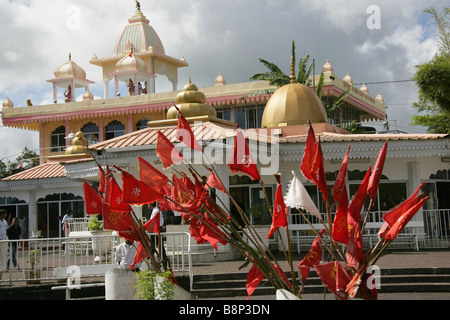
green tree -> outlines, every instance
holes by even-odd
[[[39,155],[25,147],[21,154],[17,157],[15,161],[8,161],[6,166],[2,161],[0,164],[1,173],[2,177],[6,177],[13,174],[29,169],[36,166],[40,163]]]
[[[432,15],[438,28],[439,34],[439,51],[429,62],[416,66],[417,70],[414,78],[419,90],[418,95],[419,101],[413,104],[413,107],[417,109],[419,114],[412,117],[411,125],[420,125],[426,127],[429,133],[450,133],[450,35],[450,7],[443,8],[443,15],[439,14],[435,8],[432,7],[425,10],[424,12]]]
[[[259,57],[259,61],[267,67],[270,71],[263,73],[257,73],[250,77],[250,80],[264,80],[269,81],[269,84],[274,86],[281,87],[285,85],[290,83],[290,75],[285,74],[277,65]],[[311,84],[310,76],[312,72],[313,68],[313,64],[307,66],[310,57],[307,53],[298,63],[298,71],[295,80],[298,83],[304,84],[310,86]],[[294,76],[295,74],[295,66],[296,62],[295,47],[295,41],[292,41],[291,58],[291,63],[294,67]],[[291,67],[288,68],[291,70]]]
[[[291,82],[291,75],[286,74],[275,64],[259,57],[259,61],[265,65],[269,70],[268,72],[255,74],[249,78],[252,80],[262,80],[269,81],[269,84],[274,86],[281,87]],[[311,57],[307,54],[299,60],[297,67],[298,71],[296,73],[296,67],[295,41],[292,41],[291,56],[291,62],[290,71],[292,67],[293,75],[295,78],[295,82],[310,86],[312,82],[310,77],[313,70],[314,64],[307,65],[310,58]],[[324,75],[322,72],[317,86],[316,93],[322,101],[328,116],[335,110],[339,109],[350,90],[350,89],[345,92],[336,99],[330,101],[322,97],[322,91],[324,79]],[[273,94],[277,89],[273,89],[271,90],[265,90],[255,91],[247,96],[266,94]]]

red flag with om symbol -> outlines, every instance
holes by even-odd
[[[234,141],[234,146],[233,155],[228,165],[232,172],[241,172],[246,174],[253,180],[261,180],[261,178],[255,162],[250,152],[249,148],[242,130],[238,127],[236,130],[236,135]]]
[[[310,250],[299,264],[297,265],[302,275],[302,280],[303,284],[305,283],[309,274],[310,268],[317,264],[321,262],[322,256],[322,249],[320,245],[320,239],[325,231],[325,229],[322,229],[319,233],[319,235],[314,241],[311,246]]]

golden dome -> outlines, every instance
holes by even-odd
[[[69,60],[57,68],[54,72],[55,78],[61,78],[72,77],[82,79],[86,79],[86,72],[74,62],[71,60],[71,56],[69,52]]]
[[[185,86],[182,91],[177,94],[176,98],[177,106],[185,117],[209,116],[216,117],[217,115],[216,110],[211,106],[205,103],[206,99],[205,95],[199,91],[196,85],[191,83],[191,79]],[[177,119],[177,109],[173,106],[167,111],[167,119]]]
[[[321,101],[315,93],[308,86],[297,83],[292,83],[292,80],[291,83],[279,88],[272,96],[267,103],[263,113],[261,127],[277,127],[302,124],[307,124],[309,119],[312,123],[327,123],[327,117],[325,109]]]
[[[70,155],[77,154],[87,154],[87,148],[88,142],[83,132],[79,131],[75,135],[74,139],[72,141],[72,145],[66,149],[65,154],[67,155],[72,154]]]

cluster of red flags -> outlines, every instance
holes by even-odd
[[[346,245],[346,267],[337,261],[326,263],[320,263],[322,252],[319,238],[323,233],[323,229],[313,243],[309,252],[298,265],[302,275],[303,284],[306,281],[310,267],[314,268],[325,286],[336,295],[338,299],[355,298],[358,294],[365,299],[376,299],[377,295],[376,289],[368,288],[366,282],[368,277],[366,273],[367,265],[363,251],[361,223],[361,213],[367,196],[375,202],[388,148],[387,140],[380,151],[373,169],[369,167],[353,198],[349,201],[346,187],[350,145],[345,155],[332,190],[332,196],[337,205],[337,208],[333,223],[331,236],[334,241]],[[389,241],[394,240],[428,198],[419,193],[423,183],[409,198],[383,216],[385,222],[379,233],[380,238]],[[311,124],[310,124],[308,132],[304,154],[300,168],[305,178],[315,183],[323,195],[325,201],[327,201],[328,193],[323,167],[323,158],[321,150],[320,138],[317,142]]]

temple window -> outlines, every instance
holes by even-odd
[[[105,127],[105,138],[106,140],[121,136],[125,134],[125,125],[120,122],[116,120],[115,120],[111,122]]]
[[[99,127],[95,124],[91,122],[88,123],[82,127],[81,131],[85,134],[85,136],[89,143],[89,145],[100,142],[99,141]]]
[[[63,151],[66,145],[65,140],[65,128],[64,126],[60,126],[51,133],[51,152],[58,152]]]
[[[137,131],[143,129],[148,128],[148,122],[151,121],[145,118],[140,120],[136,123],[136,129]]]

